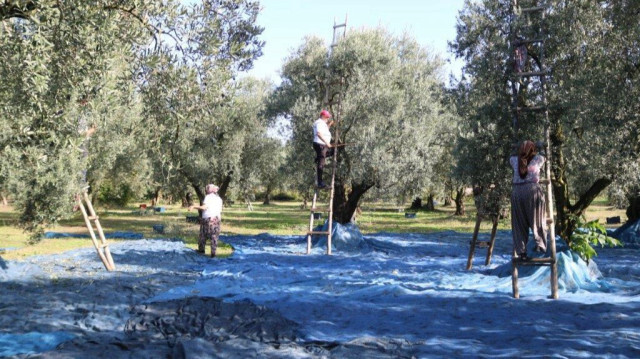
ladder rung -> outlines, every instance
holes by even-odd
[[[104,248],[108,247],[110,245],[107,243],[103,243],[105,244],[100,243],[99,246],[99,247]]]
[[[537,262],[523,261],[518,263],[519,266],[541,266],[539,267],[546,266],[551,266],[552,264],[553,263],[545,262]]]
[[[329,232],[327,231],[311,231],[307,232],[307,235],[329,235]]]
[[[551,183],[550,180],[546,179],[540,179],[538,183],[542,185],[546,185]]]
[[[542,111],[546,109],[546,107],[544,106],[530,106],[528,107],[517,107],[517,111]]]
[[[522,8],[521,7],[520,12],[526,13],[529,12],[533,12],[542,11],[546,9],[546,6],[535,6],[537,7],[526,8]]]
[[[554,259],[550,257],[542,257],[540,258],[529,258],[525,259],[519,258],[513,258],[512,261],[517,264],[522,265],[534,265],[532,266],[539,265],[537,266],[544,265],[549,265],[555,263]]]
[[[96,215],[97,216],[88,216],[88,219],[91,220],[96,220],[100,218]]]
[[[545,76],[549,74],[549,72],[547,71],[535,71],[531,72],[519,72],[515,73],[516,76],[521,77],[526,77]]]
[[[476,247],[479,248],[485,248],[489,247],[491,242],[489,241],[476,241]]]

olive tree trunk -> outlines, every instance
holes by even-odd
[[[640,196],[634,196],[629,199],[629,205],[626,211],[626,213],[629,222],[632,222],[640,218]]]
[[[563,152],[563,147],[565,139],[561,125],[557,123],[551,135],[551,141],[553,150],[552,167],[552,177],[554,201],[556,213],[556,233],[559,235],[569,244],[571,235],[576,229],[576,219],[585,213],[586,210],[596,197],[601,193],[612,183],[612,179],[605,177],[597,179],[589,188],[589,189],[580,195],[576,203],[571,203],[569,193],[569,187],[566,175],[567,166]]]
[[[270,205],[271,194],[273,190],[272,186],[268,184],[265,190],[263,205]]]
[[[433,194],[429,194],[426,205],[425,204],[425,209],[429,211],[434,211],[435,209],[435,199]]]
[[[464,216],[466,212],[465,205],[464,206],[465,191],[465,187],[460,187],[456,189],[455,200],[455,202],[456,210],[454,215],[459,216]]]
[[[337,222],[343,224],[349,223],[352,219],[358,207],[360,199],[375,184],[362,182],[358,183],[352,183],[350,189],[336,178],[334,200],[333,198],[334,220]]]
[[[233,171],[230,171],[225,177],[219,187],[218,194],[226,203],[227,197],[227,192],[229,188],[231,182],[233,178]]]

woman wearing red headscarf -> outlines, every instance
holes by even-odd
[[[535,251],[540,252],[546,252],[546,224],[545,201],[544,193],[539,184],[540,171],[545,162],[545,158],[537,153],[536,145],[531,141],[526,140],[520,145],[517,156],[510,157],[510,163],[514,172],[513,179],[513,189],[511,199],[511,213],[514,250],[517,256],[523,259],[527,259],[526,247],[529,235],[529,229],[532,230],[536,244]]]

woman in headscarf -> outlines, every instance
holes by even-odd
[[[543,190],[539,184],[541,169],[545,162],[545,158],[537,153],[536,145],[532,141],[526,140],[520,146],[517,155],[510,158],[510,163],[513,170],[513,187],[511,199],[511,213],[514,251],[517,257],[527,259],[526,249],[530,229],[532,230],[536,244],[535,252],[546,252],[546,224],[545,199]]]

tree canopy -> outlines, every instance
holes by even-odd
[[[4,60],[0,66],[3,81],[0,88],[0,188],[12,194],[16,207],[22,211],[22,222],[27,229],[36,229],[70,214],[74,197],[86,183],[97,185],[108,176],[117,181],[114,170],[126,171],[131,183],[143,176],[151,176],[149,172],[169,168],[173,171],[182,171],[202,182],[197,164],[199,158],[184,158],[174,155],[203,139],[176,136],[190,125],[211,129],[233,129],[247,113],[232,106],[245,100],[233,98],[244,85],[235,84],[236,73],[250,68],[255,58],[261,54],[262,43],[257,37],[263,29],[254,24],[259,10],[257,2],[240,0],[208,0],[192,5],[183,5],[176,1],[64,1],[35,1],[10,1],[0,4],[0,55]],[[231,110],[220,114],[225,105]],[[228,121],[218,120],[213,116],[220,116]],[[219,130],[215,135],[224,136]]]
[[[287,60],[282,71],[283,82],[275,93],[278,112],[291,120],[292,135],[291,144],[295,149],[290,160],[303,175],[308,187],[313,185],[313,152],[311,148],[311,125],[318,116],[327,88],[332,101],[330,108],[339,121],[340,141],[349,144],[339,150],[334,208],[336,220],[343,223],[350,220],[362,196],[373,187],[383,188],[386,193],[417,193],[430,181],[430,170],[444,150],[440,141],[442,132],[446,130],[450,116],[443,105],[442,62],[423,48],[413,39],[407,36],[396,37],[381,29],[350,31],[329,54],[329,47],[317,38],[308,38]],[[342,102],[337,106],[338,96]]]
[[[540,67],[540,46],[535,43],[528,44],[528,58],[525,71],[549,70],[548,97],[551,124],[552,174],[558,233],[568,242],[578,218],[599,194],[621,175],[630,164],[637,163],[639,150],[638,91],[640,48],[638,41],[639,3],[631,1],[608,1],[590,2],[550,1],[545,20],[533,18],[523,27],[512,15],[512,0],[495,1],[467,1],[459,16],[456,40],[450,45],[456,54],[467,61],[458,93],[459,110],[464,114],[466,135],[461,138],[458,147],[463,161],[458,169],[479,184],[508,183],[509,171],[506,162],[514,140],[541,139],[543,122],[541,115],[530,114],[521,116],[517,134],[513,126],[513,117],[510,111],[513,83],[510,76],[513,66],[511,59],[513,28],[527,29],[519,34],[525,39],[535,39],[545,33],[544,69]],[[532,106],[539,100],[539,84],[535,79],[521,82],[517,106]]]

